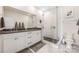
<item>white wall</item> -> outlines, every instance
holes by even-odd
[[[79,10],[78,12],[79,8],[79,7],[75,7],[71,6],[70,7],[68,6],[64,6],[66,7],[62,7],[63,16],[62,14],[63,18],[63,28],[64,34],[67,33],[71,33],[71,34],[75,33],[73,34],[77,33],[78,29],[78,26],[76,24],[79,18],[78,14],[79,16]],[[72,9],[72,15],[69,17],[66,16],[67,12],[71,11]]]
[[[63,18],[62,14],[63,16],[62,7],[57,7],[57,22],[58,34],[58,38],[60,41],[59,40],[58,45],[61,41],[63,37],[63,29],[62,24],[63,26],[62,22]]]
[[[40,11],[39,12],[40,15],[39,16],[42,21],[42,24],[39,24],[39,26],[42,25],[43,31],[43,36],[55,39],[57,39],[57,21],[56,17],[57,19],[56,12],[56,7],[55,7],[52,9],[48,10],[44,12]],[[55,29],[53,28],[55,25]],[[43,15],[44,13],[44,17]],[[44,27],[44,28],[43,29],[43,27]]]
[[[37,15],[38,12],[37,9],[31,6],[12,6],[10,7],[14,8],[25,11],[26,12],[36,15]]]
[[[36,20],[37,18],[37,27],[43,28],[43,25],[42,27],[43,23],[43,16],[42,17],[43,13],[42,11],[37,9],[38,11],[37,16]],[[40,23],[40,19],[42,22],[42,23]]]
[[[62,40],[63,36],[67,35],[67,34],[71,36],[71,35],[75,34],[74,35],[76,38],[77,40],[79,37],[78,33],[77,35],[78,27],[76,24],[79,18],[79,7],[73,6],[61,6],[59,7],[58,8],[58,12],[59,10],[58,15],[58,25],[59,23],[58,28],[58,34],[60,38],[60,42]],[[72,11],[72,15],[69,17],[65,16],[68,14],[66,13],[70,11]]]
[[[5,15],[4,19],[5,17],[5,28],[14,28],[16,22],[20,23],[18,22],[24,22],[25,24],[26,26],[27,24],[28,20],[28,16],[21,14],[15,12],[10,10],[5,10],[4,13],[5,11],[4,17]],[[25,22],[26,22],[27,23],[25,23]],[[26,27],[26,28],[27,28],[28,27]]]
[[[44,18],[44,29],[45,27],[44,32],[45,30],[44,34],[48,37],[55,39],[57,39],[57,31],[55,30],[57,30],[56,17],[56,8],[52,8],[54,9],[51,11],[46,12]],[[56,29],[53,28],[54,26],[55,28]]]
[[[33,15],[28,15],[29,13],[26,12],[25,14],[24,13],[21,13],[20,11],[18,12],[15,10],[10,9],[10,8],[8,9],[8,8],[6,8],[4,9],[4,16],[5,16],[5,25],[7,26],[5,28],[14,28],[15,22],[18,22],[18,23],[21,22],[22,23],[23,22],[25,24],[25,28],[31,28],[31,27],[35,27],[36,26],[36,16],[33,16]],[[27,11],[27,10],[26,11]],[[20,12],[20,13],[19,13]]]

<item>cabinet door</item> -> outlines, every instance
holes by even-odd
[[[32,32],[26,32],[26,37],[25,41],[26,47],[27,47],[31,46],[32,42],[31,43],[32,34],[31,36]]]
[[[32,41],[35,43],[39,42],[41,39],[41,31],[35,31],[33,32],[32,33]]]
[[[17,48],[17,52],[27,47],[24,45],[26,45],[25,42],[25,33],[17,33],[16,37],[17,36],[15,39],[17,40],[17,46],[16,44]]]
[[[32,31],[30,35],[27,40],[28,40],[28,45],[30,46],[40,41],[41,39],[41,31]]]
[[[26,39],[26,47],[28,47],[40,41],[41,39],[41,31],[30,31],[32,32],[27,32]]]
[[[6,38],[5,40],[4,38],[3,44],[4,42],[3,47],[3,52],[7,53],[11,53],[16,52],[16,40],[13,38]]]
[[[2,36],[0,34],[0,54],[2,51]]]

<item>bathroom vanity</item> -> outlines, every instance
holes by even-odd
[[[41,29],[39,28],[35,29],[30,29],[19,31],[13,31],[9,32],[11,31],[3,32],[5,31],[1,32],[0,33],[0,52],[3,53],[12,53],[20,51],[23,49],[27,48],[35,44],[40,41],[41,41],[42,38],[41,33]]]
[[[36,15],[32,13],[30,13],[27,11],[21,10],[17,8],[4,6],[2,7],[0,7],[0,11],[3,13],[0,13],[0,19],[1,17],[0,22],[1,22],[0,27],[0,53],[11,53],[18,52],[33,45],[42,40],[41,28],[37,27],[37,22]],[[2,26],[3,25],[5,26]]]

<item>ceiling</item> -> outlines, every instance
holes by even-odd
[[[55,8],[57,6],[35,6],[36,9],[37,7],[37,9],[45,11]]]

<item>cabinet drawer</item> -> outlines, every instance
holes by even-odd
[[[14,36],[17,37],[21,37],[26,36],[26,33],[15,33]]]
[[[5,34],[7,35],[3,35],[3,39],[5,40],[6,39],[12,39],[16,37],[12,34]]]

